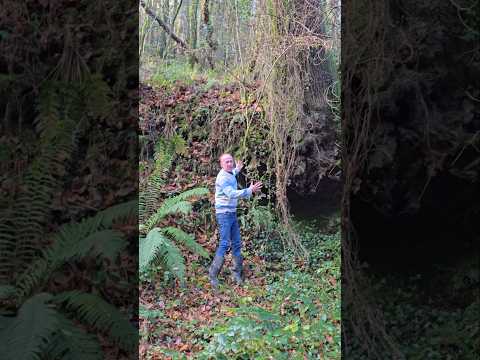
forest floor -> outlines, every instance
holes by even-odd
[[[242,287],[234,285],[226,269],[231,267],[231,262],[227,260],[220,278],[221,286],[216,294],[208,283],[207,264],[188,260],[189,275],[186,288],[168,287],[159,280],[142,287],[140,300],[141,338],[140,352],[143,357],[152,359],[179,358],[194,356],[216,357],[221,354],[246,355],[250,358],[279,358],[286,349],[292,358],[319,358],[321,354],[330,354],[330,358],[337,358],[339,351],[339,278],[335,268],[336,259],[329,260],[322,272],[325,277],[320,280],[320,271],[316,274],[305,270],[300,266],[286,270],[283,264],[271,264],[255,255],[246,255],[246,284]],[[269,353],[274,354],[278,356],[267,357]]]
[[[281,225],[268,205],[244,202],[239,207],[239,219],[244,247],[245,284],[241,287],[234,284],[231,278],[231,258],[228,254],[219,279],[221,283],[218,293],[214,292],[208,281],[208,267],[212,258],[205,258],[182,249],[186,266],[186,284],[183,288],[163,268],[153,268],[148,276],[141,278],[140,293],[140,355],[142,359],[226,358],[297,359],[340,358],[340,239],[338,215],[331,214],[330,219],[322,222],[322,228],[314,221],[294,222],[296,231],[310,255],[307,259],[299,260],[284,246],[280,232]],[[248,106],[254,114],[262,110],[255,101],[242,101],[239,85],[210,84],[206,81],[184,82],[166,85],[141,86],[140,118],[144,139],[150,141],[162,136],[168,126],[173,133],[181,133],[181,129],[188,129],[189,136],[183,135],[185,142],[168,174],[162,193],[165,198],[194,187],[203,186],[211,190],[208,198],[194,203],[193,212],[181,218],[169,217],[163,223],[181,227],[185,231],[195,235],[195,240],[213,256],[218,242],[218,235],[214,219],[214,182],[218,164],[212,156],[212,133],[204,132],[197,122],[208,121],[202,114],[220,114],[224,122],[236,127],[235,117]],[[140,164],[140,178],[147,176],[151,155],[146,154]]]

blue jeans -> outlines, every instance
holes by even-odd
[[[232,254],[235,256],[241,256],[241,242],[240,231],[237,217],[236,213],[230,212],[225,213],[220,213],[216,214],[217,223],[219,228],[219,232],[220,240],[219,245],[216,252],[216,256],[221,256],[223,257],[228,250],[228,249],[231,244]]]

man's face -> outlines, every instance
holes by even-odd
[[[221,168],[226,171],[231,172],[235,167],[234,161],[232,156],[228,154],[226,154],[221,157],[220,162]]]

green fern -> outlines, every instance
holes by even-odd
[[[117,260],[118,255],[127,243],[123,235],[113,229],[113,223],[138,214],[138,203],[125,204],[106,210],[83,222],[64,225],[55,236],[44,236],[51,228],[52,207],[66,179],[70,163],[89,122],[114,116],[111,87],[98,75],[91,75],[85,58],[79,50],[78,37],[73,34],[71,26],[65,26],[63,53],[57,60],[57,67],[48,70],[32,57],[32,64],[40,65],[35,71],[42,84],[40,89],[34,88],[34,96],[39,89],[38,103],[32,106],[21,100],[10,103],[27,105],[26,115],[36,114],[34,138],[26,141],[36,152],[27,151],[28,167],[19,174],[13,174],[20,177],[19,190],[1,202],[0,217],[0,314],[9,314],[0,318],[0,359],[40,359],[45,360],[74,359],[104,359],[97,335],[86,332],[74,322],[63,315],[63,311],[87,323],[88,331],[95,329],[111,335],[122,348],[134,351],[137,345],[135,328],[113,307],[100,298],[93,295],[77,293],[67,293],[60,296],[43,293],[55,271],[71,261],[81,261],[89,256]],[[20,73],[16,82],[22,86],[26,92],[31,93],[32,87],[31,81]],[[29,121],[22,123],[21,116],[18,123],[23,139],[29,125]],[[126,76],[120,71],[121,80],[112,83],[117,93]],[[1,85],[10,84],[15,78],[0,80]],[[8,97],[13,98],[16,94],[10,93]]]
[[[59,329],[48,343],[45,353],[48,354],[48,359],[55,360],[59,359],[80,360],[100,360],[104,358],[102,350],[97,338],[94,334],[90,334],[77,326],[71,321],[59,314]]]
[[[2,358],[11,359],[44,359],[44,354],[48,354],[48,359],[77,359],[98,360],[103,358],[102,350],[95,335],[87,333],[79,328],[55,309],[50,303],[54,298],[51,294],[43,293],[35,296],[26,301],[20,309],[16,317],[0,317],[0,331],[0,351]]]
[[[164,265],[183,285],[185,280],[185,262],[180,250],[177,246],[164,235],[161,229],[155,228],[149,232],[146,238],[140,238],[139,255],[139,263],[140,271],[145,271],[153,265]]]
[[[170,141],[174,150],[176,154],[185,155],[186,155],[187,151],[187,145],[185,140],[182,136],[178,134],[174,134],[171,138]]]
[[[176,155],[179,154],[184,155],[186,152],[186,142],[180,135],[174,134],[170,139],[159,139],[155,145],[155,151],[154,156],[153,169],[145,182],[141,182],[140,187],[140,204],[139,209],[140,221],[144,221],[154,212],[161,197],[161,192],[170,171]]]
[[[207,251],[199,244],[195,240],[193,236],[176,227],[166,227],[160,228],[155,226],[168,215],[187,214],[192,210],[192,205],[188,200],[195,197],[199,197],[208,194],[208,189],[199,187],[191,189],[163,201],[163,202],[156,211],[145,223],[140,225],[140,233],[147,236],[139,238],[140,271],[143,272],[149,269],[152,264],[161,265],[168,270],[179,280],[182,285],[185,281],[185,261],[176,243],[180,243],[193,252],[205,257],[209,256]]]
[[[39,116],[34,121],[38,133],[40,134],[41,138],[53,138],[54,132],[55,129],[61,116],[61,100],[57,90],[57,87],[55,83],[50,82],[43,87],[40,93],[38,106],[39,112]]]
[[[171,198],[166,199],[164,203],[166,207],[170,206],[179,201],[184,201],[192,198],[193,197],[198,197],[203,196],[208,194],[209,192],[207,188],[197,187],[198,188],[193,188],[183,192]]]
[[[87,236],[79,242],[74,244],[70,247],[63,247],[62,251],[56,254],[53,260],[57,263],[61,263],[71,260],[80,259],[86,257],[87,255],[94,256],[100,256],[109,259],[113,261],[127,245],[127,243],[122,233],[114,230],[101,230]]]
[[[96,74],[89,77],[83,84],[83,88],[85,100],[85,111],[93,118],[103,119],[108,117],[112,112],[112,108],[113,106],[111,96],[112,91],[107,83],[102,79],[101,75]]]
[[[151,216],[141,228],[141,232],[144,234],[149,232],[153,227],[168,215],[181,214],[187,215],[192,210],[192,206],[189,202],[185,201],[181,201],[168,206],[164,204]]]
[[[0,352],[5,359],[32,360],[40,360],[48,342],[58,328],[59,324],[59,320],[58,313],[46,303],[52,299],[52,295],[41,293],[27,300],[19,310],[16,318],[0,316],[0,322],[5,326],[0,326],[3,329],[0,332]]]
[[[127,244],[121,233],[110,230],[115,221],[119,221],[134,217],[136,219],[136,210],[139,204],[135,200],[116,205],[100,212],[96,215],[79,223],[71,223],[63,225],[55,235],[51,246],[45,249],[42,256],[33,261],[17,279],[17,295],[20,300],[29,296],[35,288],[42,287],[42,284],[46,284],[53,272],[65,263],[73,259],[80,259],[89,256],[97,256],[114,259]]]
[[[14,296],[16,291],[16,289],[14,286],[8,285],[0,285],[0,300],[3,300],[8,299]]]
[[[27,300],[19,310],[16,317],[0,316],[0,352],[3,358],[10,359],[31,360],[44,359],[46,354],[51,359],[88,359],[92,360],[103,359],[104,356],[97,338],[77,326],[58,311],[65,310],[89,327],[109,334],[125,351],[133,351],[137,345],[137,332],[117,309],[97,296],[76,291],[62,293],[56,296],[46,293],[38,294]]]
[[[133,351],[138,345],[138,335],[137,331],[117,308],[107,302],[98,296],[77,291],[70,291],[55,296],[52,301],[66,311],[71,312],[74,317],[86,325],[104,333],[108,333],[113,340],[125,351]]]
[[[156,208],[161,195],[162,188],[165,184],[165,180],[168,175],[174,159],[175,154],[175,150],[171,143],[163,139],[160,139],[155,146],[153,169],[144,185],[140,187],[140,221],[144,221]]]
[[[186,215],[190,212],[192,208],[191,203],[187,201],[189,199],[193,197],[200,197],[208,194],[208,189],[200,187],[188,190],[175,196],[171,198],[166,199],[156,211],[143,225],[142,230],[143,233],[147,233],[149,231],[158,223],[168,215],[182,214]]]
[[[186,247],[193,252],[198,254],[203,257],[208,258],[209,254],[203,247],[196,242],[194,236],[191,235],[178,228],[172,227],[166,227],[161,229],[164,234],[173,240],[177,242],[181,243]]]
[[[15,201],[14,208],[8,211],[6,217],[7,231],[5,235],[0,234],[0,243],[8,250],[0,255],[0,276],[9,272],[11,280],[17,272],[12,270],[21,268],[35,258],[38,252],[42,247],[41,235],[50,215],[50,208],[53,198],[62,184],[61,180],[51,175],[58,173],[60,169],[64,168],[73,151],[73,140],[65,138],[63,134],[51,135],[50,142],[41,149],[39,154],[30,167],[23,180],[23,190]],[[65,119],[63,128],[59,127],[58,132],[72,133],[73,123]],[[7,246],[11,241],[15,242],[13,246]]]
[[[138,217],[138,200],[135,199],[112,206],[106,209],[101,211],[90,220],[94,223],[100,220],[100,225],[104,228],[108,228],[113,226],[114,222],[121,222],[130,219],[137,221]]]
[[[109,87],[100,77],[87,75],[84,81],[76,83],[70,83],[53,80],[46,81],[40,90],[38,106],[38,115],[34,122],[39,136],[39,152],[28,168],[22,179],[22,191],[15,200],[11,208],[3,209],[0,215],[2,222],[0,226],[0,281],[11,283],[18,274],[17,270],[32,262],[37,256],[45,244],[41,235],[45,226],[49,221],[54,197],[63,184],[63,174],[77,145],[77,140],[89,116],[97,118],[106,116],[110,108]]]
[[[15,299],[20,306],[16,316],[0,316],[0,342],[4,348],[0,348],[0,354],[10,354],[12,359],[43,359],[46,353],[53,359],[97,359],[104,358],[96,337],[86,333],[63,315],[60,311],[65,311],[93,329],[108,334],[122,348],[131,352],[137,344],[135,336],[137,331],[116,308],[97,296],[76,291],[63,293],[55,296],[51,294],[32,294],[34,290],[41,291],[57,269],[72,260],[81,260],[87,257],[102,257],[114,260],[127,244],[123,234],[110,228],[117,222],[135,217],[138,206],[137,201],[128,201],[100,212],[96,215],[79,223],[71,223],[62,226],[53,238],[52,244],[34,261],[27,267],[17,279],[16,286],[6,285],[0,286],[0,299]],[[18,356],[15,352],[14,347],[25,343],[29,344]],[[37,325],[25,332],[25,328],[33,323]]]
[[[56,129],[51,123],[53,118],[48,118],[48,130],[42,130],[42,143],[39,153],[24,176],[22,183],[23,190],[15,200],[12,208],[4,210],[0,215],[4,220],[0,237],[0,280],[10,281],[15,277],[16,271],[36,257],[38,252],[42,247],[41,235],[44,227],[49,220],[50,208],[53,198],[62,184],[61,180],[57,177],[51,176],[64,168],[73,151],[74,145],[74,138],[65,134],[72,134],[75,124],[67,116],[62,119],[57,119]],[[58,121],[63,122],[60,127]]]

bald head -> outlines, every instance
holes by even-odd
[[[220,155],[219,160],[221,163],[223,159],[227,157],[232,157],[233,159],[233,156],[229,153],[222,153],[224,154]]]
[[[232,155],[228,153],[225,153],[221,155],[219,159],[221,168],[226,171],[231,172],[234,168],[235,166],[234,161]]]

